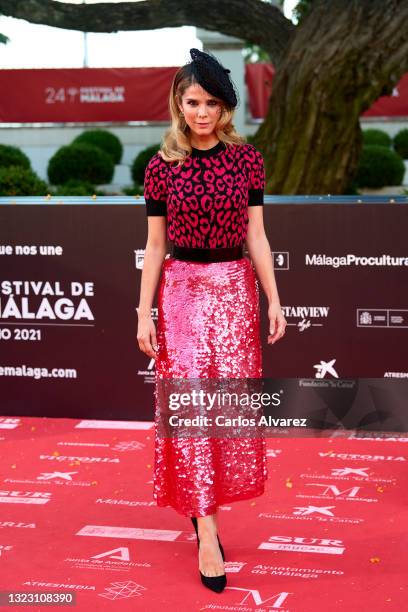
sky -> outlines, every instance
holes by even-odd
[[[185,26],[178,28],[165,28],[158,30],[113,33],[109,34],[93,33],[84,34],[79,32],[32,24],[23,20],[0,16],[0,33],[9,37],[10,41],[6,44],[0,44],[0,68],[77,68],[86,65],[90,67],[130,67],[177,66],[189,61],[188,50],[192,47],[202,48],[202,44],[196,36],[196,28],[192,26]],[[291,19],[293,8],[299,0],[285,0],[284,13],[287,18]],[[81,4],[83,0],[68,0],[74,4]],[[96,3],[101,0],[86,0],[86,3]],[[119,2],[122,0],[103,0],[111,2]]]

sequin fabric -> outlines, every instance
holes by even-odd
[[[263,494],[267,471],[265,439],[192,437],[180,438],[158,436],[159,403],[157,390],[160,378],[262,378],[262,358],[259,321],[259,285],[251,262],[245,255],[243,259],[225,262],[204,263],[178,260],[171,257],[164,259],[158,291],[157,350],[155,377],[155,451],[153,496],[158,506],[170,506],[184,516],[205,516],[214,513],[220,504],[252,498]]]

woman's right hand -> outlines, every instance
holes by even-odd
[[[140,350],[147,354],[150,357],[156,359],[157,355],[157,344],[156,331],[154,323],[150,314],[143,315],[139,313],[138,323],[137,338]]]

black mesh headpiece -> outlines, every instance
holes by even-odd
[[[192,60],[188,65],[195,79],[208,93],[225,101],[231,107],[237,106],[238,102],[238,94],[237,90],[229,76],[230,70],[223,67],[217,59],[211,54],[193,48],[189,50]]]

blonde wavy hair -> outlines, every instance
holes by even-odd
[[[172,162],[178,162],[178,166],[183,164],[192,151],[192,147],[190,143],[190,129],[185,120],[184,116],[180,115],[179,104],[181,104],[183,95],[189,86],[199,84],[187,69],[187,65],[181,67],[176,73],[173,79],[169,96],[169,109],[171,120],[171,124],[164,134],[159,152],[161,156],[165,161]],[[234,109],[222,102],[222,112],[214,130],[217,137],[227,145],[242,144],[246,143],[246,139],[238,133],[233,125],[232,121],[234,114]]]

